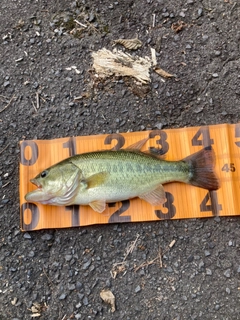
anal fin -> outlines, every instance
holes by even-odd
[[[106,206],[106,201],[104,200],[97,200],[95,201],[94,201],[90,203],[89,204],[93,210],[99,213],[101,213],[105,210]]]
[[[164,189],[162,185],[158,185],[155,189],[145,193],[141,195],[139,195],[139,199],[140,198],[144,200],[154,206],[160,205],[166,202],[167,199],[166,198]]]

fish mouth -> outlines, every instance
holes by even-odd
[[[29,181],[35,185],[38,188],[30,192],[28,192],[25,196],[25,200],[29,202],[38,202],[44,204],[48,204],[51,200],[53,197],[53,195],[45,193],[43,189],[42,185],[38,180],[34,178]]]
[[[41,183],[36,179],[34,178],[35,179],[31,179],[30,182],[34,184],[37,188],[41,189],[42,187]]]

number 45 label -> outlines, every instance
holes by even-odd
[[[222,167],[222,171],[229,172],[235,172],[236,170],[235,165],[234,167],[234,163],[230,163],[230,164],[227,163],[223,165],[225,166]]]

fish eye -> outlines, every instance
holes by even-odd
[[[46,171],[44,171],[40,174],[41,178],[43,178],[47,176],[48,171],[44,170]]]

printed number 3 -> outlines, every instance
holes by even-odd
[[[176,208],[173,204],[174,200],[174,198],[172,194],[168,192],[166,192],[166,196],[167,200],[165,204],[164,202],[164,208],[167,208],[167,212],[166,214],[164,213],[160,210],[155,210],[155,212],[156,216],[160,219],[169,219],[173,218],[176,214]]]

